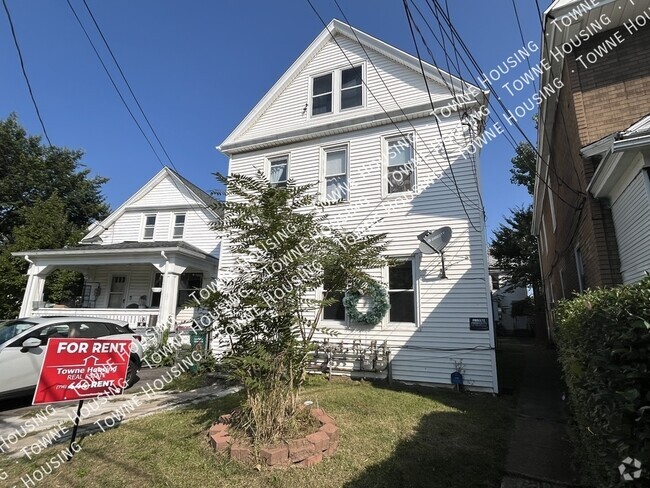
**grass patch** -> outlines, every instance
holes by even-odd
[[[204,486],[236,488],[262,487],[302,488],[310,486],[357,488],[439,487],[443,488],[497,487],[501,478],[511,423],[510,400],[481,394],[461,394],[444,390],[415,391],[387,389],[367,383],[336,379],[330,383],[319,378],[310,380],[302,396],[303,400],[312,400],[335,417],[342,430],[342,437],[336,455],[311,469],[256,470],[212,453],[202,434],[219,415],[230,411],[241,402],[242,396],[238,394],[186,409],[152,416],[130,422],[108,432],[83,439],[81,452],[70,462],[57,469],[43,480],[43,486],[72,488],[77,487],[170,487]],[[23,485],[19,477],[32,472],[63,448],[52,448],[33,461],[22,459],[16,463],[0,460],[0,475],[3,469],[10,475],[5,486]]]
[[[219,380],[215,375],[199,374],[194,375],[186,373],[185,372],[164,386],[163,390],[169,391],[170,390],[185,392],[212,385],[221,382],[223,383],[223,380]]]

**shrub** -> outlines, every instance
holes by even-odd
[[[605,487],[626,486],[617,468],[627,456],[643,462],[642,478],[647,484],[650,476],[650,276],[639,283],[612,288],[591,290],[569,301],[562,302],[557,309],[557,338],[560,360],[569,393],[570,404],[576,427],[576,451],[582,463],[586,481],[593,486]]]

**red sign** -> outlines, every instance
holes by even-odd
[[[34,398],[33,404],[44,404],[87,399],[104,395],[113,395],[121,393],[125,383],[130,355],[131,341],[127,339],[83,339],[49,338]]]

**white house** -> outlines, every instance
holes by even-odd
[[[20,316],[81,315],[125,320],[134,326],[152,326],[157,323],[181,322],[190,319],[195,312],[193,308],[184,306],[190,293],[216,278],[220,243],[209,224],[219,218],[211,207],[214,201],[212,197],[174,171],[165,167],[137,192],[103,221],[95,224],[77,246],[60,249],[28,251],[13,253],[29,261],[28,280]],[[47,275],[55,269],[72,269],[84,274],[84,291],[80,301],[72,308],[43,302],[43,291]]]
[[[400,259],[400,265],[377,271],[376,276],[388,289],[392,307],[379,326],[351,323],[343,306],[328,307],[323,324],[340,332],[335,341],[387,344],[391,351],[392,378],[406,382],[450,385],[450,375],[458,369],[464,372],[464,383],[473,389],[494,392],[498,390],[485,230],[479,183],[478,144],[468,144],[482,131],[487,96],[477,88],[425,62],[426,83],[416,58],[335,19],[327,26],[218,148],[230,158],[229,174],[252,174],[262,169],[275,184],[282,184],[290,177],[297,184],[318,184],[320,199],[339,202],[326,208],[331,220],[350,230],[362,227],[366,233],[388,233],[388,255]],[[453,233],[445,252],[446,279],[442,272],[440,254],[421,254],[418,234],[449,225]],[[220,255],[220,272],[225,277],[235,260],[225,240]],[[352,359],[341,368],[355,369],[359,363]]]

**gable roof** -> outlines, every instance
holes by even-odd
[[[337,35],[343,36],[355,43],[359,43],[366,49],[372,50],[384,56],[421,74],[420,64],[417,58],[343,22],[333,19],[299,57],[294,62],[281,77],[240,123],[216,149],[226,153],[230,146],[242,136],[258,119],[302,70],[322,47]],[[458,92],[472,91],[476,93],[483,93],[480,89],[449,73],[431,64],[422,61],[425,75],[430,80],[440,85],[446,89],[449,84]]]
[[[181,191],[181,187],[187,190],[191,196],[203,203],[202,208],[208,211],[216,217],[220,217],[212,207],[216,200],[207,193],[173,170],[166,166],[150,180],[105,219],[101,222],[92,224],[89,228],[89,232],[82,238],[81,243],[86,242],[98,236],[119,218],[126,210],[130,206],[152,190],[157,185],[167,177],[169,177],[177,188]],[[188,202],[189,207],[193,205]]]

